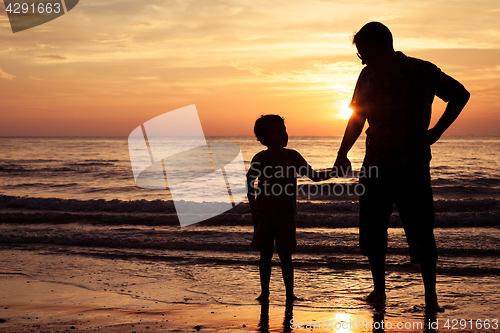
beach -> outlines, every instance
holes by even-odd
[[[18,224],[10,224],[11,228],[35,238],[36,228],[44,237],[43,244],[17,244],[4,245],[7,229],[4,225],[0,278],[1,282],[2,332],[43,331],[47,332],[78,331],[130,332],[153,331],[177,331],[181,332],[204,331],[263,331],[261,317],[262,308],[255,299],[259,291],[257,254],[239,251],[162,249],[148,248],[145,244],[158,242],[158,237],[182,244],[211,229],[207,226],[194,227],[180,235],[174,226],[170,232],[162,228],[141,228],[126,226],[88,226],[80,231],[96,239],[98,234],[106,242],[105,228],[114,233],[142,235],[143,246],[135,248],[125,248],[116,243],[111,246],[84,246],[81,237],[79,246],[65,246],[61,239],[78,238],[67,234],[68,230],[77,230],[77,225],[37,225],[28,232]],[[293,315],[285,318],[286,302],[277,258],[273,268],[269,309],[269,331],[283,331],[285,327],[283,322],[286,318],[290,326],[311,323],[317,325],[314,331],[330,331],[333,324],[351,321],[360,324],[350,332],[374,331],[365,326],[370,322],[412,323],[423,324],[429,321],[424,311],[423,288],[417,268],[395,254],[388,257],[388,299],[386,309],[381,312],[362,300],[372,288],[369,267],[359,254],[339,254],[319,255],[301,253],[296,255],[296,292],[303,300],[294,304]],[[446,331],[445,324],[454,319],[466,321],[473,329],[462,331],[477,331],[476,326],[487,320],[494,321],[498,313],[498,274],[471,270],[460,273],[446,267],[451,264],[448,258],[438,271],[438,288],[441,304],[447,309],[436,317],[442,331]],[[349,229],[336,237],[348,238],[356,231]],[[51,235],[58,235],[59,240],[51,241]]]
[[[392,317],[365,309],[347,311],[315,308],[297,303],[291,308],[283,305],[282,295],[272,295],[270,304],[266,307],[247,298],[247,304],[228,302],[222,294],[216,299],[192,289],[192,285],[181,279],[174,279],[172,274],[158,277],[158,272],[149,272],[148,265],[132,265],[136,268],[133,274],[124,270],[124,263],[108,259],[94,259],[69,257],[65,255],[42,254],[46,258],[42,264],[39,255],[21,253],[15,250],[3,251],[5,264],[5,257],[18,262],[12,265],[19,267],[32,267],[28,271],[43,273],[40,265],[51,271],[52,281],[45,279],[39,280],[25,273],[2,271],[0,277],[1,290],[0,295],[2,310],[0,328],[2,332],[158,332],[233,332],[237,331],[260,332],[302,331],[311,328],[318,332],[363,332],[382,331],[380,327],[391,327],[390,331],[420,332],[431,322],[439,332],[452,331],[445,328],[447,318],[445,314],[430,322],[428,317],[416,318]],[[473,329],[478,325],[474,320]]]
[[[373,288],[368,260],[359,254],[357,196],[332,194],[331,189],[347,189],[358,180],[349,177],[332,180],[316,186],[306,179],[299,178],[297,229],[298,248],[294,257],[296,294],[304,300],[294,303],[292,315],[287,309],[278,257],[273,258],[268,325],[266,311],[255,299],[259,295],[258,254],[250,248],[253,229],[248,202],[243,202],[221,215],[187,227],[180,227],[173,202],[166,191],[141,189],[135,186],[124,138],[2,138],[0,202],[0,332],[77,332],[216,331],[281,332],[291,327],[294,331],[379,332],[383,328],[360,324],[389,322],[392,326],[384,331],[398,331],[396,323],[430,323],[425,313],[423,287],[418,267],[410,263],[405,235],[396,208],[391,218],[387,262],[387,300],[385,309],[375,309],[363,300]],[[494,331],[500,311],[500,187],[498,138],[449,137],[437,143],[431,166],[436,216],[435,234],[439,253],[437,284],[439,300],[445,311],[433,318],[437,331]],[[333,147],[338,147],[341,137],[291,137],[289,146],[299,151],[318,169],[331,167]],[[211,139],[234,142],[240,145],[247,168],[251,157],[262,148],[253,138],[227,137]],[[359,170],[364,150],[362,141],[353,148],[353,168]],[[359,321],[360,326],[341,327],[342,323],[351,323]],[[399,331],[425,331],[413,326]]]
[[[267,307],[259,305],[191,305],[187,304],[177,305],[167,305],[151,301],[132,299],[128,296],[104,292],[90,291],[84,288],[55,283],[33,281],[26,277],[14,277],[8,274],[0,277],[3,290],[2,295],[2,303],[7,304],[2,311],[3,315],[2,332],[60,332],[64,331],[79,332],[99,331],[104,332],[154,332],[158,331],[181,332],[204,332],[267,331],[271,332],[284,331],[291,331],[294,326],[304,329],[309,325],[316,326],[315,331],[330,331],[335,328],[349,327],[352,332],[372,331],[370,327],[378,325],[370,315],[323,312],[305,308],[294,309],[293,313],[287,313],[282,307],[275,305]],[[408,328],[410,324],[417,330],[425,322],[414,320],[405,322]],[[15,294],[5,290],[17,290]],[[398,322],[393,317],[392,322]]]
[[[323,332],[335,333],[446,332],[500,332],[500,1],[221,1],[52,0],[4,1],[0,5],[0,79],[2,90],[0,125],[0,333],[125,332]]]

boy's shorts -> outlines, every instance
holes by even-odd
[[[397,208],[403,224],[410,251],[411,263],[417,263],[433,261],[437,260],[437,250],[433,232],[434,222],[433,198],[428,165],[419,165],[396,172],[388,173],[380,172],[379,177],[360,178],[360,184],[364,185],[365,193],[359,197],[360,209],[360,246],[362,254],[368,256],[376,255],[383,256],[387,251],[388,229],[390,217],[393,211],[393,203]]]
[[[280,217],[257,215],[258,223],[254,227],[254,232],[251,245],[253,249],[262,252],[274,252],[274,241],[276,238],[276,244],[277,252],[288,254],[296,253],[296,217]]]

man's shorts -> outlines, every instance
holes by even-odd
[[[296,253],[296,217],[280,217],[257,215],[258,223],[254,227],[254,232],[251,245],[253,249],[262,252],[274,252],[274,242],[276,239],[276,244],[277,252],[288,254]]]
[[[433,232],[434,224],[434,218],[433,197],[430,182],[429,164],[425,164],[394,172],[379,170],[378,178],[374,174],[365,178],[360,178],[360,184],[364,185],[365,193],[359,197],[360,209],[360,216],[359,225],[361,254],[368,256],[376,256],[385,255],[387,251],[387,232],[391,215],[393,211],[393,203],[397,208],[401,218],[409,246],[411,261],[416,263],[433,261],[437,260],[437,250]]]

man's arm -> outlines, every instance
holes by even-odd
[[[427,131],[426,133],[419,138],[416,144],[418,148],[422,149],[427,146],[434,144],[451,125],[456,119],[459,115],[467,103],[470,97],[470,94],[461,84],[459,88],[450,98],[445,111],[435,126]]]
[[[334,168],[336,167],[341,169],[341,172],[346,173],[351,169],[351,164],[348,158],[347,159],[347,154],[354,144],[359,137],[364,127],[366,117],[356,112],[353,112],[350,118],[344,134],[337,158],[334,164]]]

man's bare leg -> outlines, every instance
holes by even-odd
[[[385,255],[375,255],[368,257],[370,264],[371,271],[374,284],[374,290],[370,293],[366,299],[369,303],[380,304],[384,302],[386,298],[385,287]]]
[[[424,284],[425,294],[426,311],[437,312],[444,312],[444,308],[439,306],[437,298],[436,285],[436,273],[437,261],[432,261],[428,262],[421,262],[420,267]]]

